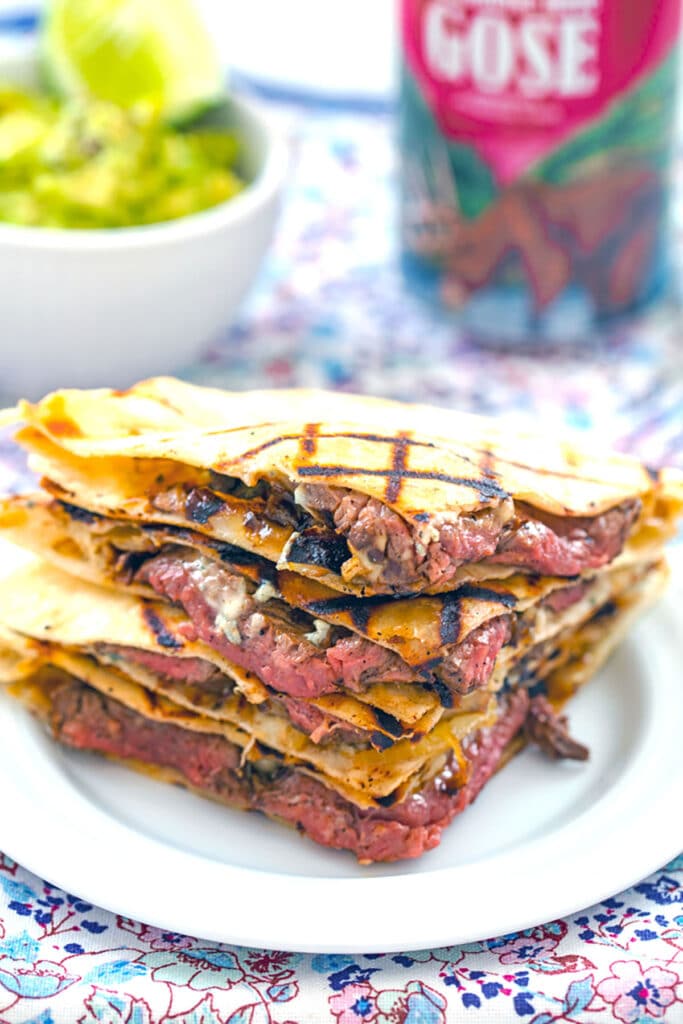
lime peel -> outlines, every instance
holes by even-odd
[[[41,57],[45,80],[53,90],[64,97],[87,96],[108,101],[127,108],[142,102],[152,105],[168,122],[185,123],[206,110],[219,100],[223,91],[223,76],[216,50],[191,0],[52,0],[47,8],[41,35]]]

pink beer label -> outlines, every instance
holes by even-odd
[[[444,135],[470,144],[490,167],[498,183],[509,184],[586,125],[607,112],[613,102],[662,63],[676,44],[680,26],[680,0],[403,0],[403,44],[407,64]]]

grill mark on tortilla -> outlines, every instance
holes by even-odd
[[[357,606],[351,610],[350,614],[351,620],[355,628],[362,633],[366,633],[372,609],[367,607]]]
[[[364,440],[379,443],[393,444],[398,438],[393,436],[362,432],[340,432],[324,433],[320,432],[320,424],[309,424],[305,429],[316,427],[315,436],[321,439],[334,439],[339,438],[357,440]],[[283,434],[269,439],[243,453],[234,459],[216,464],[221,468],[236,464],[242,460],[258,454],[285,441],[292,440],[301,441],[301,434]],[[435,443],[417,439],[409,439],[408,444],[420,447],[437,448]],[[222,430],[206,432],[211,435],[223,433]],[[273,424],[261,424],[258,426],[269,426]],[[304,444],[304,450],[308,450]],[[238,430],[243,428],[233,428]],[[231,432],[226,430],[225,433]]]
[[[603,487],[611,485],[605,483],[604,479],[600,479],[589,476],[582,472],[575,473],[552,468],[545,468],[538,466],[531,466],[523,462],[517,461],[492,452],[488,449],[481,449],[467,442],[467,447],[478,453],[485,454],[492,457],[495,463],[510,466],[528,471],[533,475],[545,477],[552,477],[596,484]],[[499,475],[497,470],[491,469],[490,472]]]
[[[495,455],[489,448],[481,450],[481,458],[477,461],[482,472],[487,476],[491,476],[496,475],[494,467],[495,463]]]
[[[222,562],[242,567],[252,567],[258,570],[259,576],[264,576],[272,581],[276,575],[275,566],[262,557],[226,542],[209,538],[208,546],[215,551]],[[206,543],[207,539],[202,537],[202,543]]]
[[[285,435],[278,435],[242,453],[233,459],[217,462],[214,468],[220,471],[234,466],[247,459],[259,454],[268,449],[288,440],[300,440],[300,434],[289,434]],[[221,434],[223,431],[213,431],[209,434]],[[235,428],[239,430],[244,428]]]
[[[440,620],[440,626],[439,630],[441,643],[445,646],[455,643],[459,639],[461,626],[461,603],[457,599],[453,601],[443,602],[439,618]]]
[[[447,685],[441,680],[434,676],[430,682],[430,687],[437,696],[442,707],[448,709],[453,707],[454,701],[453,694]]]
[[[167,648],[176,650],[184,647],[183,643],[170,633],[161,619],[150,605],[144,603],[141,610],[146,624],[151,630],[160,646]]]
[[[278,435],[244,452],[234,459],[217,463],[215,468],[219,471],[239,463],[283,442],[292,440],[300,442],[304,451],[308,454],[314,454],[316,447],[309,447],[312,435],[317,445],[317,439],[343,439],[367,441],[391,446],[400,445],[438,450],[441,446],[436,443],[411,437],[404,433],[397,435],[387,435],[356,431],[338,431],[326,433],[320,431],[320,424],[307,424],[304,430],[303,439],[301,434],[288,434]],[[460,452],[455,452],[457,458],[479,469],[479,462]],[[488,476],[497,476],[495,470],[489,468],[483,472]],[[224,431],[209,431],[208,435],[220,434]],[[262,424],[267,427],[272,424]],[[243,428],[233,428],[238,430]]]
[[[223,562],[245,567],[252,567],[258,570],[261,575],[267,574],[268,578],[275,577],[275,569],[272,563],[261,556],[231,544],[196,532],[190,529],[173,524],[145,523],[137,523],[137,528],[144,532],[161,534],[166,542],[197,548],[199,546],[210,548]]]
[[[442,606],[440,617],[440,639],[444,646],[458,642],[460,633],[461,615],[461,604],[464,599],[473,600],[488,601],[502,604],[506,608],[513,608],[518,601],[511,593],[501,593],[493,589],[469,583],[465,583],[457,590],[439,596]]]
[[[494,589],[470,583],[464,583],[457,590],[441,596],[442,600],[452,597],[463,598],[495,602],[502,604],[507,608],[511,608],[515,606],[517,602],[517,598],[512,594],[508,592],[500,592]]]
[[[528,464],[506,457],[487,448],[480,448],[468,441],[465,446],[468,450],[485,457],[485,463],[470,458],[461,452],[454,451],[446,439],[442,449],[454,454],[461,460],[478,467],[483,474],[490,478],[500,474],[495,465],[504,465],[522,469],[539,476],[552,476],[564,479],[583,481],[605,486],[605,480],[587,476],[584,472],[575,473],[558,469],[546,469]],[[371,441],[371,442],[392,444],[397,438],[387,435],[358,432],[317,433],[318,438],[326,439],[339,438]],[[243,453],[238,458],[217,464],[218,468],[227,467],[259,453],[284,441],[301,439],[299,434],[288,434],[275,437]],[[405,440],[409,446],[439,449],[443,446],[436,443],[414,438]],[[211,435],[236,431],[244,428],[240,427],[223,431],[218,430],[206,432]],[[452,478],[444,482],[453,482],[472,486],[472,481],[466,482],[458,478]],[[509,497],[508,493],[499,488],[498,496]],[[261,424],[258,426],[269,426],[273,424]]]
[[[148,710],[153,711],[158,707],[158,699],[157,694],[153,691],[145,689],[143,691],[145,701],[146,701]]]
[[[350,476],[389,477],[393,474],[400,477],[401,481],[408,479],[423,480],[433,480],[459,486],[467,487],[478,491],[482,500],[496,499],[505,500],[511,495],[491,479],[474,479],[463,477],[455,477],[448,474],[435,471],[421,470],[385,470],[335,465],[311,465],[297,467],[298,473],[303,476],[318,476],[323,477]]]
[[[406,434],[402,433],[396,436],[370,433],[352,432],[336,432],[329,434],[321,434],[320,436],[326,438],[333,438],[337,437],[347,439],[365,440],[377,443],[385,443],[390,445],[394,445],[398,442],[404,442],[411,446],[433,448],[438,447],[435,443],[417,439],[410,437]]]
[[[387,478],[387,483],[385,491],[385,501],[389,504],[395,503],[399,496],[403,482],[403,475],[407,470],[408,434],[400,433],[391,446],[391,470]]]
[[[315,615],[321,616],[338,613],[348,613],[354,623],[368,621],[373,610],[377,607],[381,607],[391,601],[413,596],[412,594],[376,595],[368,597],[360,597],[345,594],[337,597],[311,601],[304,604],[305,610]]]
[[[305,426],[303,439],[302,440],[302,447],[304,452],[309,455],[315,454],[317,447],[317,439],[320,425],[316,423],[310,423]]]

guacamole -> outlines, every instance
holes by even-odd
[[[60,101],[44,96],[0,87],[0,220],[18,225],[78,229],[113,228],[150,224],[176,219],[214,206],[236,195],[245,186],[236,169],[240,144],[234,135],[215,127],[201,126],[182,130],[167,125],[150,105],[141,104],[126,110],[108,102],[84,99]]]

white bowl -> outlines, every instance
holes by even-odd
[[[126,386],[147,375],[172,372],[191,362],[205,347],[225,331],[259,267],[271,237],[287,167],[287,148],[278,134],[252,106],[236,99],[221,117],[236,128],[244,145],[244,170],[250,183],[240,195],[207,211],[162,224],[132,228],[84,230],[30,228],[0,223],[0,392],[5,397],[36,397],[55,386]],[[36,61],[33,47],[0,51],[0,80],[35,85]]]

